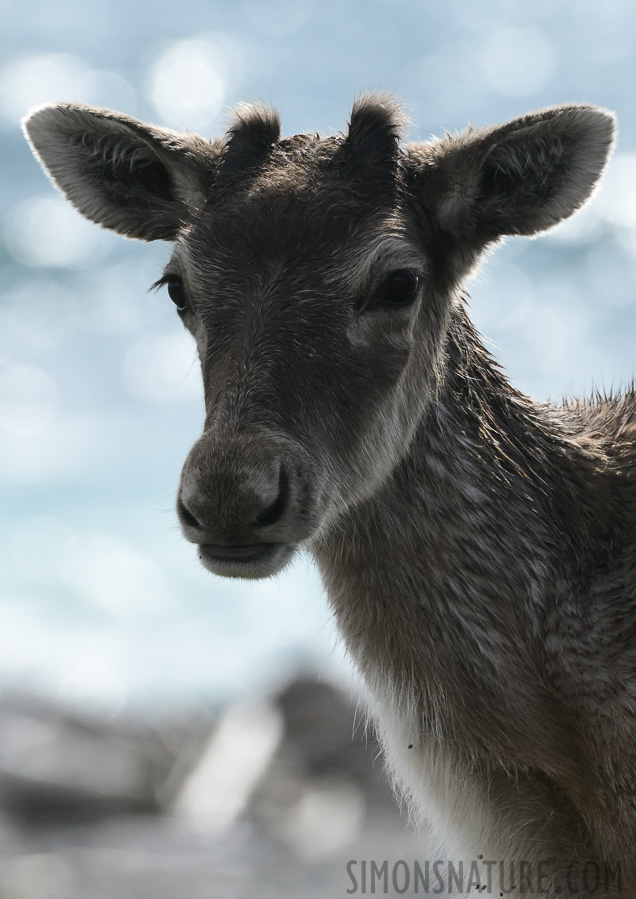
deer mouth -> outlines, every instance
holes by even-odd
[[[296,544],[276,543],[262,543],[243,545],[225,545],[204,543],[199,545],[199,557],[205,568],[215,574],[226,577],[238,577],[252,579],[264,578],[276,574],[290,562],[297,549]]]

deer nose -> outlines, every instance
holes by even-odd
[[[263,469],[240,471],[216,470],[199,477],[185,476],[179,492],[177,510],[182,525],[186,534],[192,541],[213,549],[217,544],[228,551],[236,549],[236,558],[243,558],[248,549],[257,547],[265,537],[264,531],[279,522],[287,510],[290,494],[290,478],[285,464],[280,461]]]

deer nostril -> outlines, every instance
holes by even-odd
[[[265,527],[274,523],[281,517],[287,505],[289,493],[289,478],[285,466],[281,464],[279,472],[278,491],[276,499],[267,507],[260,512],[253,520],[252,525],[258,527]]]
[[[177,503],[177,510],[182,523],[187,526],[201,530],[204,529],[202,525],[190,511],[179,496]]]

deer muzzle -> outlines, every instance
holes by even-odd
[[[215,574],[231,577],[260,578],[275,574],[291,560],[301,542],[315,530],[317,507],[307,464],[300,447],[292,441],[267,432],[255,435],[239,435],[223,440],[213,433],[204,433],[190,453],[183,468],[177,502],[177,512],[186,539],[198,546],[201,563]]]

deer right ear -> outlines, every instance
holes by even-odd
[[[532,235],[547,229],[569,216],[585,203],[593,191],[613,147],[615,128],[614,116],[606,110],[586,105],[569,105],[550,108],[515,119],[493,128],[470,130],[457,137],[450,137],[429,147],[430,154],[422,171],[435,171],[437,180],[432,188],[429,183],[435,217],[441,229],[479,248],[503,235]]]
[[[224,146],[219,140],[212,144],[197,136],[151,126],[119,113],[80,104],[61,103],[38,108],[24,119],[23,128],[34,153],[55,184],[84,216],[94,222],[126,236],[143,240],[172,240],[203,206],[211,188]]]

